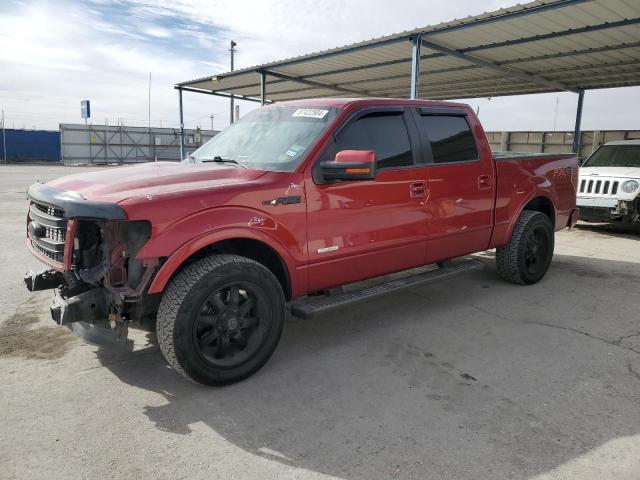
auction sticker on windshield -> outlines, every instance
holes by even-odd
[[[328,110],[322,109],[302,108],[295,111],[292,116],[296,117],[317,118],[320,119],[324,118],[328,112]]]

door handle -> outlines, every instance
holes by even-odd
[[[413,198],[418,198],[425,197],[426,195],[426,182],[415,182],[410,184],[410,197]]]
[[[491,177],[488,175],[482,175],[478,177],[478,188],[482,190],[483,189],[487,189],[491,188]]]

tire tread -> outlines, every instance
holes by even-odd
[[[522,236],[524,235],[526,228],[532,221],[540,216],[544,216],[550,222],[550,220],[544,213],[531,210],[524,210],[519,217],[513,230],[509,244],[496,248],[496,262],[498,275],[506,281],[516,284],[524,285],[528,283],[523,277],[522,273],[519,266],[519,257],[521,246]]]
[[[188,265],[172,278],[162,297],[157,314],[157,336],[159,348],[169,365],[187,379],[199,383],[180,361],[175,351],[174,332],[180,308],[187,298],[192,288],[208,274],[222,267],[229,265],[257,267],[264,275],[267,281],[277,281],[271,272],[261,264],[248,258],[231,254],[217,254],[199,259]],[[282,295],[282,302],[284,305],[284,295]],[[220,381],[220,384],[229,383]]]

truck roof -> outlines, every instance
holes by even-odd
[[[613,141],[605,143],[604,145],[640,145],[640,139],[631,139],[629,140]]]
[[[403,98],[380,98],[373,97],[369,98],[323,98],[294,100],[279,102],[276,105],[308,106],[319,106],[343,108],[350,106],[389,105],[414,106],[447,106],[461,108],[471,108],[466,104],[446,101],[424,100],[414,100]]]

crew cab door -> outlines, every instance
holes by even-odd
[[[423,140],[425,157],[427,164],[427,177],[429,197],[428,210],[427,264],[483,250],[488,247],[493,227],[495,192],[496,185],[493,158],[486,142],[480,145],[475,136],[484,138],[484,134],[475,116],[470,115],[465,109],[421,107],[416,110],[416,121]]]
[[[411,112],[400,107],[366,108],[355,113],[335,133],[334,140],[319,157],[312,169],[308,169],[305,178],[307,202],[308,248],[309,258],[309,290],[314,291],[418,266],[424,264],[427,228],[426,191],[426,168],[419,153],[420,140]],[[337,153],[345,150],[375,150],[377,160],[377,175],[373,180],[328,181],[323,178],[321,163],[334,160]]]

